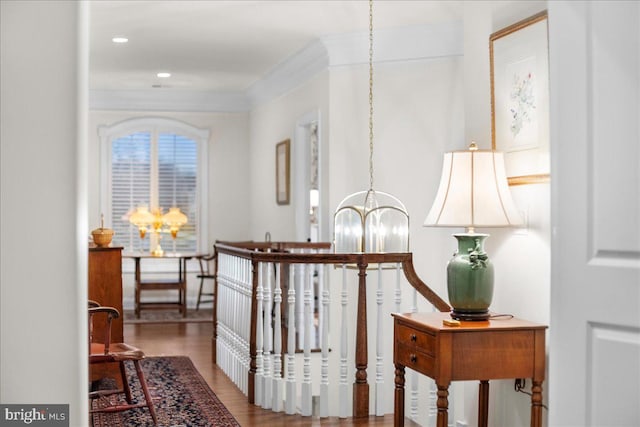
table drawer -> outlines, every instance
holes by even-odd
[[[395,340],[405,345],[414,346],[416,350],[430,355],[435,355],[435,336],[425,332],[419,331],[405,325],[397,324],[395,330]]]
[[[415,349],[414,347],[405,345],[400,343],[396,343],[395,363],[398,363],[406,367],[426,375],[432,375],[434,370],[435,358],[431,355]]]

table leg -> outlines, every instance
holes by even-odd
[[[488,413],[489,391],[489,381],[485,380],[481,380],[479,387],[479,397],[478,420],[478,427],[488,427]]]
[[[404,427],[404,414],[405,400],[404,396],[405,376],[405,366],[397,364],[395,366],[395,384],[394,407],[394,427]]]
[[[180,269],[181,291],[180,289],[181,295],[181,307],[183,318],[187,317],[186,293],[187,283],[187,259],[182,257]]]
[[[448,391],[449,383],[445,384],[439,384],[438,382],[437,387],[437,420],[436,427],[448,427]]]
[[[532,380],[532,396],[531,403],[532,401],[531,414],[531,427],[542,427],[542,381]]]
[[[135,314],[136,318],[140,319],[140,262],[140,258],[134,258],[135,268],[135,274],[134,278],[135,284]]]

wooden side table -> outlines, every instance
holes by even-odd
[[[187,274],[187,261],[198,254],[166,254],[162,256],[154,256],[149,254],[135,253],[129,253],[122,256],[133,259],[135,264],[135,316],[139,319],[141,310],[146,309],[163,309],[178,308],[183,317],[187,316],[186,296]],[[179,268],[177,277],[166,279],[142,279],[141,264],[141,259],[174,259],[178,261]],[[150,301],[145,302],[141,300],[141,292],[148,290],[178,290],[177,300],[168,302]]]
[[[489,379],[532,378],[531,427],[542,427],[542,384],[545,374],[545,326],[514,318],[501,320],[475,321],[462,321],[460,326],[444,326],[443,320],[451,320],[449,313],[414,313],[410,314],[394,314],[395,413],[394,426],[404,426],[404,398],[405,366],[410,368],[435,380],[437,387],[437,427],[448,426],[448,389],[452,380],[480,380],[478,426],[487,427],[488,421]]]

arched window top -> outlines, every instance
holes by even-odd
[[[141,131],[146,131],[167,132],[180,134],[201,142],[209,140],[210,130],[199,128],[182,121],[170,118],[162,117],[142,117],[128,119],[109,125],[102,125],[98,127],[98,131],[99,137],[103,140],[116,138],[136,132]]]

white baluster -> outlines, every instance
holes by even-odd
[[[258,270],[258,284],[256,293],[257,305],[257,314],[258,312],[256,328],[256,367],[255,384],[254,388],[255,392],[255,404],[259,406],[262,405],[263,399],[264,368],[263,351],[263,318],[261,314],[263,310],[264,292],[263,284],[264,278],[263,265],[260,263]]]
[[[325,273],[327,265],[325,264],[319,264],[316,270],[317,274],[318,292],[317,308],[318,316],[317,347],[321,347],[322,343],[322,337],[324,333],[326,327],[328,330],[328,325],[325,325],[325,315],[322,304],[323,293],[328,284],[325,283]],[[319,253],[321,252],[316,250],[314,253]],[[326,315],[326,316],[328,320],[328,315]]]
[[[243,347],[242,352],[243,356],[243,361],[241,375],[243,382],[244,389],[248,394],[248,373],[250,369],[251,358],[250,349],[251,321],[251,316],[243,315],[241,313],[251,313],[251,306],[253,297],[253,272],[251,260],[245,259],[245,265],[246,279],[244,283],[244,291],[241,296],[244,303],[239,315],[243,322],[242,337],[242,343]]]
[[[266,409],[271,408],[272,400],[272,357],[271,352],[273,347],[272,326],[271,318],[272,308],[272,263],[264,263],[265,272],[264,277],[265,281],[264,298],[264,328],[265,332],[264,343],[264,398],[262,402],[262,407]]]
[[[283,401],[282,361],[282,336],[281,313],[282,292],[281,288],[282,264],[277,264],[277,272],[274,283],[274,313],[275,317],[274,334],[273,374],[273,396],[272,410],[280,413],[283,409]]]
[[[340,350],[340,368],[339,391],[339,418],[347,418],[349,415],[349,402],[350,398],[349,391],[349,386],[347,380],[347,373],[348,327],[349,318],[347,319],[347,295],[346,265],[342,264],[342,283],[341,304],[342,308],[341,315]]]
[[[375,407],[376,415],[381,416],[385,414],[384,405],[384,385],[383,352],[384,347],[383,324],[383,314],[382,310],[383,298],[382,275],[382,264],[378,262],[378,285],[376,294],[377,310],[377,325],[376,348],[376,378],[375,382],[376,386]]]
[[[303,360],[303,378],[301,394],[301,415],[309,417],[312,413],[312,401],[311,378],[311,334],[312,312],[311,289],[313,277],[312,276],[312,265],[305,264],[304,287],[304,323],[305,331],[304,335]]]
[[[400,263],[396,263],[396,278],[395,297],[396,313],[401,313],[401,306],[400,308],[401,300],[401,265]]]
[[[418,375],[415,371],[411,370],[410,379],[411,386],[410,409],[410,419],[418,423]],[[417,291],[414,289],[412,293],[412,305],[410,310],[412,314],[417,311]]]
[[[240,322],[241,320],[237,315],[239,308],[241,279],[243,280],[242,275],[243,271],[238,267],[242,264],[240,259],[234,259],[234,281],[231,296],[231,320],[230,324],[231,328],[230,332],[233,340],[233,350],[232,367],[234,380],[240,389],[244,391],[242,380],[242,376],[240,375],[241,367],[242,353],[240,333]]]
[[[290,277],[288,295],[288,335],[287,339],[286,388],[285,412],[288,414],[294,414],[296,409],[296,402],[297,398],[296,393],[295,365],[296,335],[295,309],[296,305],[296,292],[295,288],[296,274],[292,273],[293,277]],[[295,267],[292,271],[297,271]]]
[[[303,264],[295,264],[296,273],[295,276],[295,288],[297,297],[296,302],[296,320],[297,342],[296,344],[298,348],[303,348],[305,330],[304,325],[304,285],[305,277]]]
[[[319,281],[322,297],[322,307],[320,320],[321,340],[321,350],[322,354],[321,369],[320,396],[320,404],[319,413],[320,417],[329,417],[329,360],[328,355],[329,351],[328,332],[329,307],[330,297],[329,284],[324,282],[324,272],[326,268],[324,265],[319,271]]]
[[[243,356],[242,351],[241,324],[242,320],[238,314],[241,308],[241,295],[236,284],[236,291],[233,296],[233,322],[232,322],[235,352],[234,365],[234,376],[239,387],[244,391],[244,385],[242,375],[242,360]],[[238,260],[238,264],[240,264],[242,260]],[[241,274],[245,272],[240,269]],[[244,280],[244,273],[241,278]],[[242,286],[242,282],[238,285]]]

